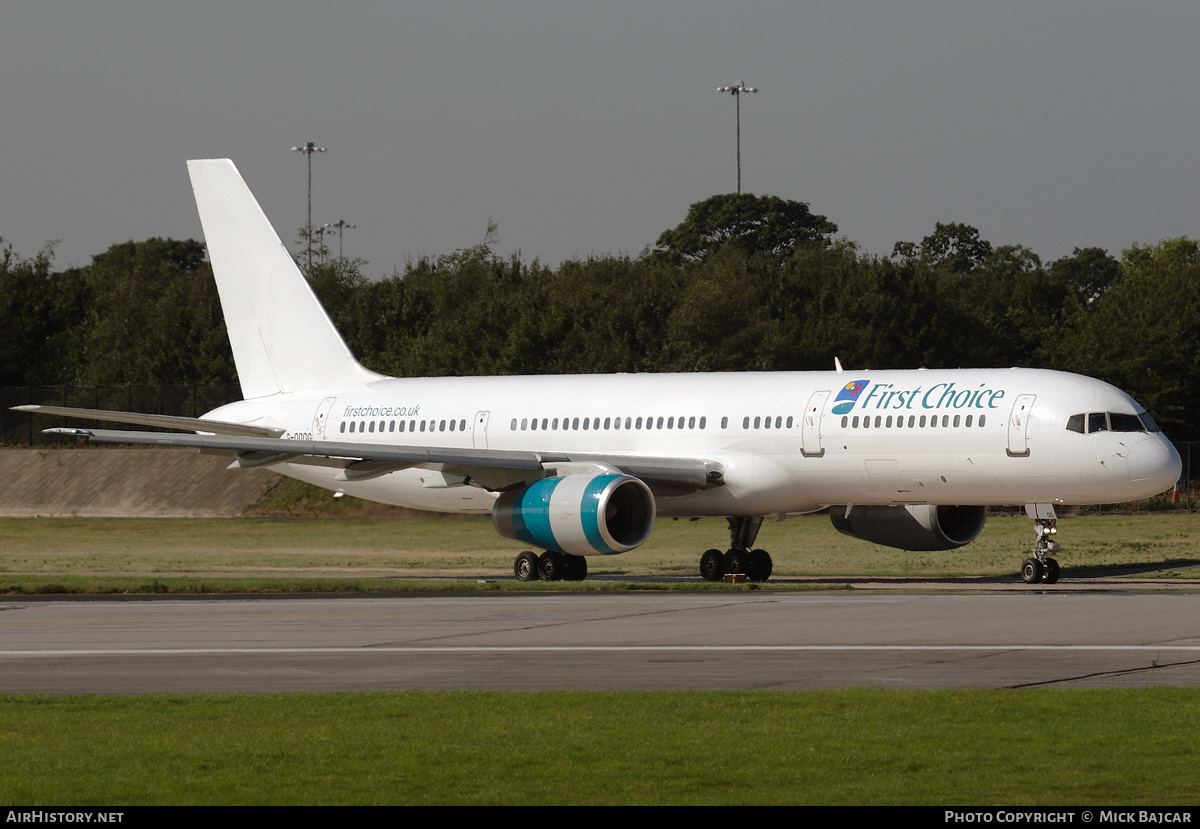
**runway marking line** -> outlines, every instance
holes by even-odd
[[[1117,651],[1154,652],[1200,652],[1200,645],[1044,645],[999,644],[995,645],[767,645],[691,646],[462,646],[408,647],[380,646],[289,648],[168,648],[76,650],[0,650],[0,658],[52,658],[90,656],[169,656],[176,655],[197,656],[343,654],[349,655],[459,653],[659,653],[734,652],[976,652],[1040,651],[1049,652],[1113,652]]]

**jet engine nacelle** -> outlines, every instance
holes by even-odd
[[[959,548],[973,541],[982,530],[986,517],[986,506],[955,506],[907,505],[903,506],[854,506],[847,517],[844,507],[831,507],[830,514],[834,527],[845,535],[885,546],[912,551],[935,551]]]
[[[653,495],[645,483],[635,477],[619,474],[580,475],[542,479],[523,489],[502,493],[492,510],[494,526],[500,535],[548,550],[577,555],[615,554],[633,550],[647,539],[653,527],[656,509]]]

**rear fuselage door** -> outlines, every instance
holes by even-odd
[[[479,411],[475,416],[474,422],[473,439],[473,448],[480,449],[484,449],[488,448],[487,435],[487,428],[489,416],[489,411]]]
[[[313,438],[317,440],[323,440],[326,436],[326,429],[327,421],[336,399],[335,397],[324,398],[319,406],[314,416],[313,427]]]

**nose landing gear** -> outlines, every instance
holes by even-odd
[[[1034,521],[1036,540],[1031,552],[1032,556],[1024,561],[1021,570],[1022,580],[1028,584],[1044,583],[1053,584],[1058,581],[1060,574],[1059,564],[1051,555],[1060,552],[1061,548],[1053,538],[1057,531],[1056,523],[1057,517],[1052,505],[1047,503],[1031,503],[1026,505],[1026,511]]]

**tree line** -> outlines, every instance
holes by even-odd
[[[830,370],[836,356],[847,369],[1034,366],[1081,372],[1128,390],[1177,439],[1200,439],[1200,250],[1195,240],[1182,238],[1129,247],[1117,258],[1101,248],[1083,248],[1048,264],[1022,245],[993,245],[968,224],[939,224],[919,242],[897,242],[890,256],[868,255],[802,202],[732,193],[693,204],[684,221],[639,255],[608,255],[564,262],[556,267],[492,252],[492,229],[482,243],[444,255],[417,259],[384,279],[368,280],[364,261],[319,255],[304,272],[352,350],[370,369],[399,376],[689,371]],[[54,271],[52,247],[24,259],[5,244],[0,250],[0,385],[228,383],[236,379],[217,294],[201,242],[151,239],[114,245],[85,266]]]

